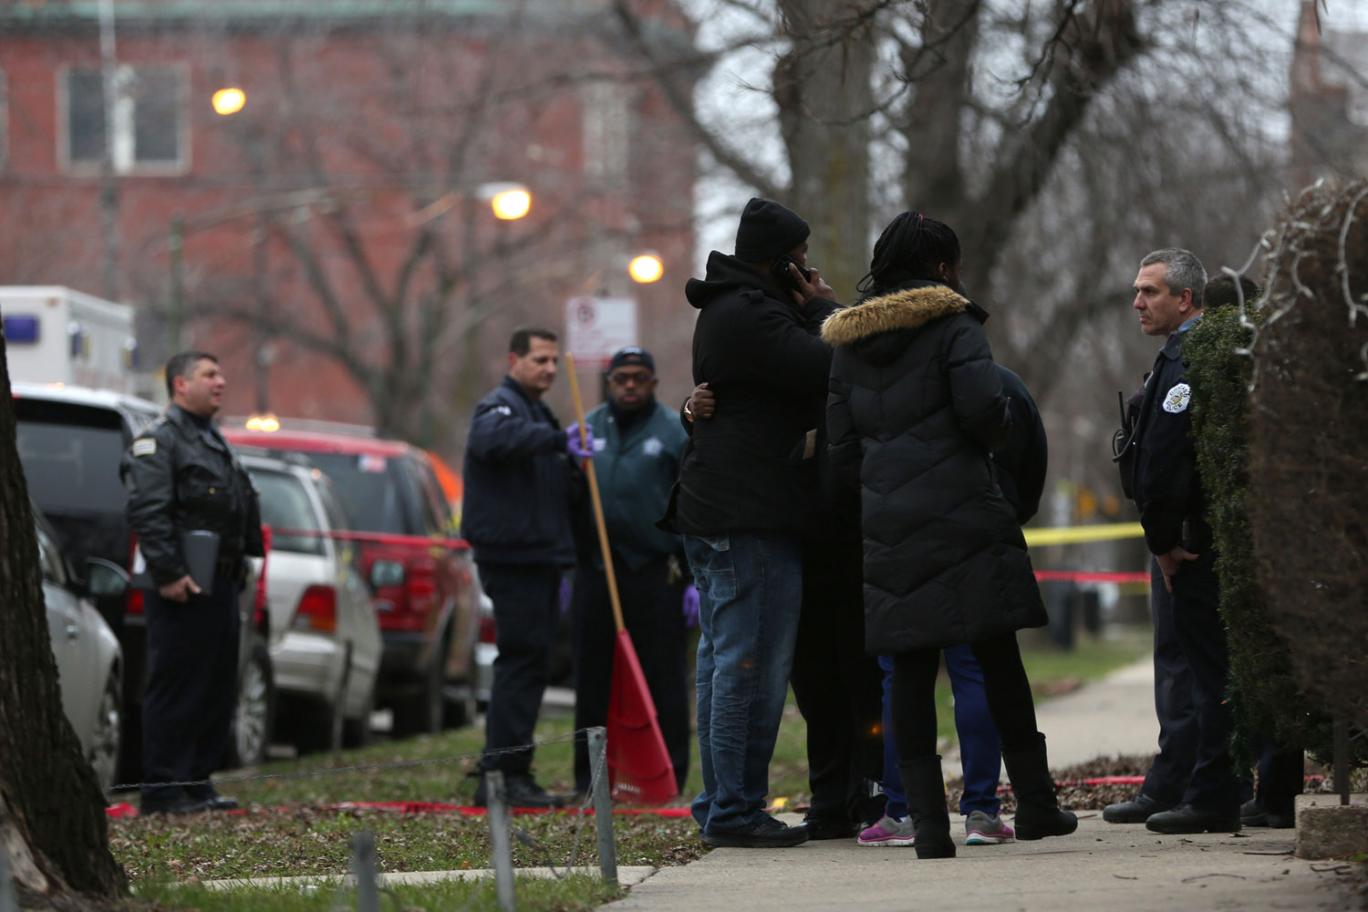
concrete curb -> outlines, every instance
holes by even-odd
[[[313,886],[354,885],[354,877],[349,875],[315,875],[211,880],[200,885],[211,890],[229,891],[245,888],[303,888]],[[470,869],[442,871],[382,873],[378,877],[382,886],[437,883],[458,880],[493,879],[492,869]],[[636,886],[658,870],[651,866],[618,867],[618,881],[624,887]],[[563,874],[566,869],[559,868],[554,872],[548,867],[515,868],[517,877],[536,878],[547,878]],[[598,877],[600,873],[598,866],[580,866],[568,870],[576,874]]]
[[[1296,829],[1296,854],[1298,858],[1311,860],[1347,858],[1368,852],[1368,794],[1354,794],[1350,796],[1350,804],[1342,807],[1338,794],[1305,794],[1297,797],[1295,813]]]

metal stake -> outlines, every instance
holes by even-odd
[[[610,790],[606,753],[606,727],[592,727],[588,732],[588,746],[591,768],[594,772],[593,785],[593,804],[595,813],[598,848],[602,875],[604,881],[615,886],[618,884],[617,865]]]
[[[380,912],[379,890],[376,866],[376,852],[374,836],[369,830],[362,830],[355,834],[352,841],[352,871],[355,881],[357,897],[357,912]]]
[[[488,770],[484,773],[486,789],[487,812],[490,828],[492,863],[495,873],[496,895],[498,907],[501,912],[514,912],[515,904],[514,876],[511,853],[509,814],[505,801],[505,787],[502,772],[497,770]]]
[[[0,845],[0,912],[19,912],[18,902],[12,885],[8,851]]]
[[[1340,805],[1347,806],[1350,802],[1349,745],[1349,727],[1343,712],[1336,712],[1332,721],[1334,776],[1335,784],[1340,797]]]

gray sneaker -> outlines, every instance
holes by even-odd
[[[966,835],[965,845],[969,846],[984,845],[995,845],[1013,841],[1016,837],[1013,828],[1005,823],[1000,816],[992,816],[977,810],[970,813],[965,821]]]

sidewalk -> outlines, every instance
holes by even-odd
[[[722,906],[754,912],[856,908],[891,910],[1063,912],[1103,910],[1110,912],[1174,912],[1192,910],[1342,910],[1352,907],[1347,885],[1334,864],[1303,862],[1292,857],[1294,831],[1258,829],[1240,835],[1158,836],[1139,826],[1112,826],[1090,811],[1072,836],[994,847],[960,847],[956,859],[919,861],[912,849],[858,847],[853,840],[813,842],[788,850],[718,849],[687,866],[664,869],[632,888],[628,898],[604,907],[615,912],[688,912]],[[962,818],[951,817],[955,833],[963,834]]]
[[[1292,856],[1295,834],[1292,830],[1249,829],[1239,835],[1159,836],[1140,826],[1108,825],[1096,811],[1080,813],[1080,830],[1071,836],[995,847],[960,847],[956,860],[918,861],[912,849],[858,847],[853,840],[813,842],[784,851],[717,849],[690,865],[664,869],[633,888],[627,898],[605,907],[619,912],[688,912],[721,904],[753,912],[850,908],[1046,912],[1105,909],[1111,912],[1169,912],[1212,909],[1256,911],[1348,908],[1350,901],[1336,864],[1301,862]],[[1148,657],[1074,693],[1042,703],[1036,713],[1048,740],[1051,765],[1057,768],[1109,755],[1147,755],[1155,751],[1158,729],[1154,714],[1152,659]],[[958,775],[958,758],[947,757],[947,774]],[[963,834],[963,818],[951,817],[954,834]],[[782,815],[786,822],[798,823],[798,815]]]

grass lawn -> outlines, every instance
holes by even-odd
[[[234,815],[110,820],[111,846],[138,894],[168,908],[296,910],[328,908],[334,888],[320,888],[308,895],[287,891],[237,891],[221,896],[197,889],[183,891],[173,884],[226,878],[347,873],[351,834],[364,828],[374,832],[381,871],[423,871],[480,868],[490,865],[485,818],[450,813],[409,815],[370,810],[340,810],[326,806],[349,801],[437,801],[469,804],[475,781],[467,777],[483,742],[483,728],[470,727],[440,735],[379,743],[363,749],[275,763],[218,777],[220,791],[240,799],[250,810]],[[1025,664],[1038,695],[1061,692],[1098,677],[1145,654],[1147,637],[1083,642],[1071,654],[1043,647],[1024,650]],[[514,841],[514,863],[520,867],[596,863],[593,820],[558,814],[518,816],[514,825],[526,838]],[[619,865],[685,864],[704,853],[691,820],[643,816],[615,818]],[[807,802],[806,728],[790,698],[771,767],[771,797],[799,807]],[[539,725],[535,771],[547,787],[568,792],[573,784],[571,722],[564,714],[548,715]],[[519,908],[539,910],[590,908],[608,899],[596,884],[519,881]],[[493,907],[493,885],[452,884],[399,890],[405,904],[419,909],[461,906],[474,889],[480,896],[473,908]],[[942,677],[937,692],[941,737],[953,739],[953,713],[948,682]],[[701,778],[694,760],[685,794],[697,794]]]

